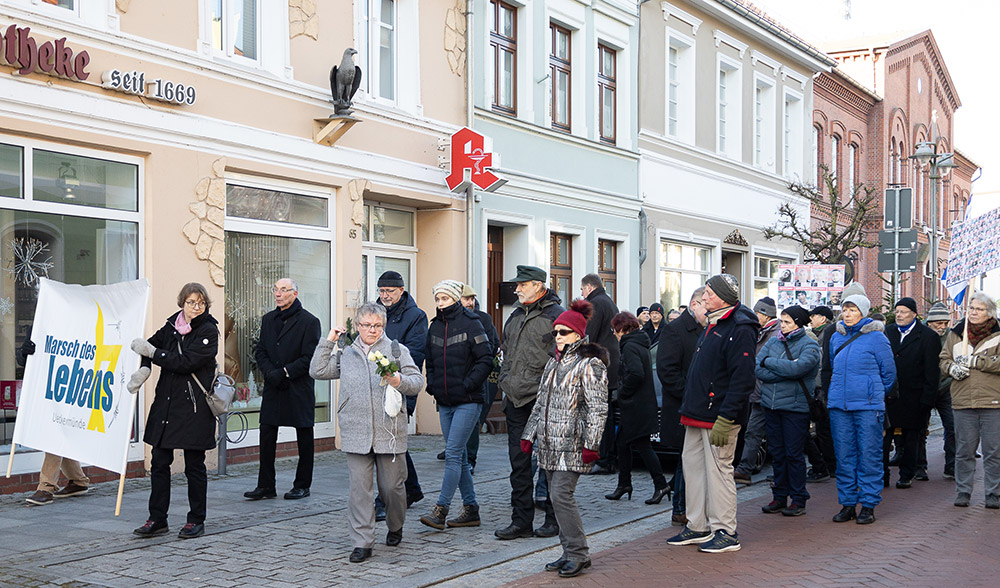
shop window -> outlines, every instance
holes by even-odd
[[[753,300],[756,301],[764,297],[769,296],[774,300],[778,300],[778,264],[784,264],[793,263],[793,260],[785,258],[778,258],[760,255],[754,256],[754,291]]]
[[[137,279],[139,271],[138,163],[123,163],[46,149],[37,144],[16,145],[4,144],[0,146],[0,197],[0,243],[0,325],[0,380],[15,382],[23,377],[23,367],[15,364],[15,351],[29,337],[35,313],[40,278],[44,277],[70,284],[88,285],[107,284]],[[18,411],[0,409],[0,443],[9,447]],[[78,168],[79,184],[57,185],[57,162],[69,161]],[[65,187],[77,189],[76,198],[65,198]],[[34,169],[34,175],[25,174],[24,169]]]
[[[407,290],[411,290],[413,286],[413,271],[416,257],[415,236],[415,212],[408,210],[390,208],[375,204],[365,204],[365,220],[362,230],[363,249],[362,254],[362,290],[366,300],[373,301],[377,299],[377,278],[386,271],[396,271],[402,276]]]
[[[328,225],[328,199],[286,192],[239,185],[227,185],[226,213],[230,216],[251,219],[324,227]]]
[[[236,56],[256,61],[258,59],[259,29],[258,0],[211,0],[211,29],[213,49],[231,57]]]
[[[255,352],[259,340],[261,317],[276,307],[271,288],[276,281],[287,276],[298,284],[298,297],[304,308],[319,319],[323,326],[331,325],[331,248],[330,241],[277,235],[226,231],[224,340],[226,373],[237,382],[238,395],[233,408],[247,414],[251,428],[259,427],[259,411],[264,378],[256,363]],[[317,422],[330,422],[330,382],[318,380],[315,384],[315,418]],[[230,423],[232,430],[239,429],[238,423]]]
[[[494,76],[493,109],[512,116],[516,116],[516,90],[517,28],[516,23],[517,11],[516,7],[498,0],[492,0],[490,4],[491,33],[490,40],[494,69]]]
[[[602,281],[607,294],[617,303],[617,242],[602,239],[598,241],[598,274]]]
[[[549,61],[551,79],[550,83],[551,105],[550,111],[552,128],[569,133],[570,132],[571,108],[571,49],[570,44],[571,32],[567,29],[551,22],[550,26],[551,42]]]
[[[572,246],[573,236],[568,234],[550,233],[550,286],[566,304],[573,298],[572,283]]]
[[[408,246],[414,246],[414,212],[389,208],[376,205],[365,205],[365,223],[362,229],[362,240],[375,243]]]
[[[692,245],[663,241],[660,248],[659,288],[660,292],[659,301],[666,308],[676,308],[688,302],[694,290],[706,283],[711,274],[711,249]]]

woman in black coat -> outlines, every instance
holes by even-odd
[[[669,496],[670,492],[659,461],[651,447],[650,436],[658,431],[657,411],[649,339],[640,327],[638,319],[629,312],[621,312],[612,319],[611,326],[620,343],[619,384],[618,405],[620,409],[620,423],[617,437],[618,445],[619,480],[614,492],[605,496],[608,500],[618,500],[627,493],[631,500],[631,452],[633,448],[638,452],[653,480],[655,489],[653,496],[644,502],[658,505],[664,496]]]
[[[170,469],[175,449],[183,449],[190,507],[186,521],[178,536],[185,539],[201,536],[204,532],[207,498],[207,473],[205,465],[205,453],[216,446],[215,430],[216,419],[208,405],[203,391],[192,378],[196,378],[206,390],[214,385],[219,332],[216,319],[209,314],[210,300],[203,285],[191,282],[182,288],[176,301],[181,310],[169,317],[164,325],[147,340],[139,338],[132,341],[131,349],[143,357],[139,370],[132,375],[128,384],[129,391],[135,394],[150,374],[151,363],[161,368],[154,399],[149,411],[143,441],[151,446],[151,489],[148,521],[132,532],[142,538],[168,533],[167,517],[170,495]]]

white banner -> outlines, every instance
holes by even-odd
[[[145,279],[104,286],[70,285],[42,278],[31,336],[35,351],[26,364],[13,442],[120,473],[125,471],[136,398],[126,390],[127,379],[139,366],[140,357],[130,350],[130,342],[137,337],[143,337],[150,287]]]

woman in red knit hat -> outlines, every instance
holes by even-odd
[[[578,299],[553,322],[553,334],[556,345],[556,357],[549,359],[541,378],[537,399],[522,436],[522,452],[531,453],[534,444],[539,466],[546,474],[550,498],[558,525],[563,554],[559,559],[546,565],[545,571],[557,571],[561,577],[575,577],[591,565],[586,537],[574,495],[579,476],[590,469],[590,464],[598,458],[598,450],[607,416],[607,376],[608,352],[602,346],[590,343],[585,334],[587,322],[594,309],[588,301]]]

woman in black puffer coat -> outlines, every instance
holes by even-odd
[[[217,320],[208,313],[211,303],[206,290],[200,283],[189,283],[184,286],[178,296],[177,302],[181,310],[170,316],[162,327],[147,340],[136,338],[131,345],[132,350],[143,357],[139,370],[133,374],[128,384],[129,391],[135,393],[150,374],[151,363],[161,368],[153,402],[148,413],[144,441],[151,446],[151,492],[149,502],[149,518],[143,526],[134,530],[134,534],[145,538],[168,533],[167,516],[170,494],[170,469],[175,449],[183,449],[190,507],[186,523],[179,533],[179,538],[191,538],[203,535],[207,501],[207,471],[204,463],[206,451],[215,447],[216,419],[208,405],[203,391],[192,378],[196,378],[206,390],[214,385],[219,333]]]
[[[669,496],[670,492],[659,461],[651,447],[650,436],[659,431],[649,338],[640,327],[638,319],[629,312],[621,312],[612,319],[611,326],[620,343],[619,385],[618,404],[620,411],[620,423],[617,437],[618,445],[619,480],[614,492],[605,496],[608,500],[618,500],[627,493],[631,499],[632,488],[631,479],[631,452],[634,448],[642,459],[654,482],[654,494],[645,503],[658,505],[664,496]]]

